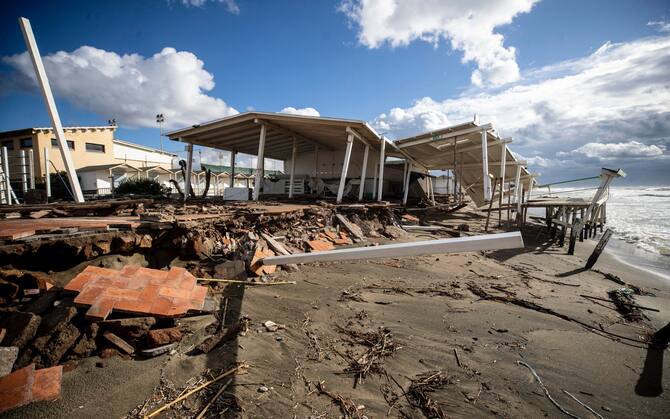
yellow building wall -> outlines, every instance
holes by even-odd
[[[113,148],[114,128],[109,128],[85,128],[72,130],[68,129],[65,132],[65,136],[68,141],[74,141],[74,150],[69,149],[76,169],[89,166],[102,165],[114,163]],[[65,169],[60,150],[58,146],[52,146],[51,141],[56,136],[50,131],[45,132],[41,131],[33,135],[33,144],[35,156],[35,161],[36,177],[43,177],[45,172],[44,148],[49,147],[49,158],[58,171],[64,171]],[[95,144],[104,146],[104,152],[92,151],[86,150],[86,143]],[[54,171],[53,166],[50,165],[50,172]]]

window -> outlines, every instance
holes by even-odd
[[[75,148],[74,141],[70,140],[67,140],[68,147],[70,150],[74,150]],[[53,147],[58,147],[58,143],[56,138],[52,138],[51,141],[52,148]]]
[[[32,138],[25,138],[20,140],[20,147],[23,148],[32,148],[33,144]]]
[[[6,140],[2,142],[2,147],[6,147],[8,151],[10,151],[14,150],[14,141],[12,140]]]
[[[95,152],[99,152],[104,153],[105,151],[105,146],[101,144],[91,143],[85,143],[86,151]]]

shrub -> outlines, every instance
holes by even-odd
[[[115,194],[120,195],[126,195],[130,194],[139,195],[166,195],[169,189],[161,185],[158,181],[151,179],[129,179],[120,183],[115,189]]]

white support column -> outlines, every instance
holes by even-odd
[[[521,208],[523,197],[523,185],[520,183],[517,190],[517,218],[522,217]]]
[[[21,180],[22,190],[24,193],[27,192],[28,188],[28,181],[27,183],[28,177],[26,159],[26,155],[25,150],[21,150],[20,153]]]
[[[293,137],[292,152],[290,167],[289,189],[289,193],[288,198],[293,198],[294,185],[295,163],[297,155],[297,141],[295,137]]]
[[[46,145],[48,146],[44,148],[44,156],[45,172],[44,170],[45,176],[45,181],[47,197],[51,197],[50,171],[50,164],[49,149],[50,145]]]
[[[380,149],[379,166],[378,188],[377,191],[377,200],[382,202],[383,194],[383,177],[385,161],[385,150],[386,140],[382,135],[382,140]]]
[[[35,181],[34,160],[34,153],[33,149],[29,149],[28,153],[29,173],[29,181],[30,189],[35,189]]]
[[[373,181],[373,186],[372,197],[374,200],[377,195],[377,185],[378,167],[378,163],[376,162],[374,163],[373,174],[374,172]]]
[[[49,114],[67,174],[69,182],[71,186],[75,201],[82,204],[85,200],[76,174],[75,167],[64,133],[60,119],[45,70],[42,61],[29,20],[24,18],[18,18],[23,34],[36,74]]]
[[[347,145],[344,158],[342,169],[340,177],[340,181],[336,203],[341,203],[343,196],[346,180],[353,144],[353,134],[349,133],[347,139]]]
[[[253,195],[253,199],[258,202],[260,195],[260,190],[262,186],[263,179],[264,173],[264,154],[266,134],[266,125],[261,123],[261,127],[259,139],[259,145],[257,157],[256,171],[254,188]]]
[[[429,183],[430,187],[430,194],[431,200],[433,205],[436,205],[435,197],[434,192],[434,188],[433,179],[429,176],[427,179]]]
[[[361,201],[363,200],[365,184],[366,180],[366,175],[368,162],[369,150],[369,146],[370,145],[366,144],[364,150],[363,162],[361,170],[361,174],[358,200]]]
[[[190,195],[192,186],[191,181],[192,183],[192,174],[193,152],[193,144],[189,143],[187,145],[187,159],[186,172],[184,178],[184,202],[188,199]]]
[[[234,184],[235,180],[235,163],[236,159],[237,151],[233,150],[232,152],[231,150],[231,163],[230,182],[230,186],[231,188],[235,186]]]
[[[482,150],[482,158],[483,176],[484,198],[485,201],[490,201],[492,197],[491,196],[491,181],[489,176],[488,157],[487,132],[486,130],[482,130],[481,134]]]
[[[531,175],[530,179],[529,177],[529,182],[528,195],[526,200],[527,202],[531,200],[531,195],[533,190],[534,176]]]
[[[11,205],[12,200],[11,193],[11,189],[10,176],[8,160],[8,154],[7,147],[2,147],[2,163],[4,175],[4,180],[5,184],[4,187],[6,194],[6,198],[7,204]]]
[[[413,166],[414,165],[410,162],[408,166],[407,174],[405,179],[403,201],[402,200],[403,205],[406,205],[408,197],[409,186],[410,184],[411,174]]]
[[[501,148],[501,159],[500,176],[501,182],[499,192],[500,195],[499,200],[499,206],[502,206],[504,195],[504,187],[506,172],[506,167],[507,147],[506,143],[502,141]]]
[[[515,196],[518,201],[521,180],[520,182],[520,180],[522,167],[519,163],[516,167],[515,184]]]

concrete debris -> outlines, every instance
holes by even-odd
[[[0,347],[0,378],[11,373],[15,362],[18,356],[19,348],[11,346],[9,347]]]

